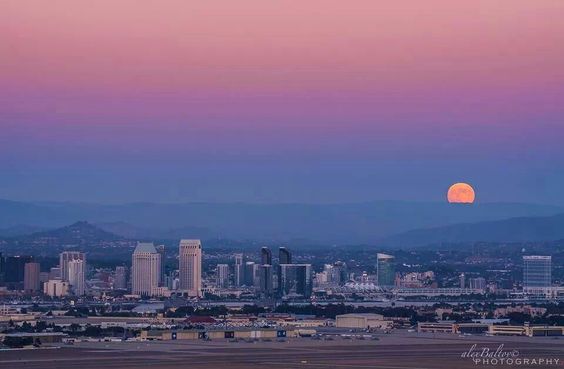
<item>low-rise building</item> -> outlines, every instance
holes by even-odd
[[[68,282],[61,280],[48,280],[44,285],[44,294],[51,297],[62,297],[68,295],[70,286]]]
[[[344,314],[336,316],[336,327],[341,328],[364,329],[388,329],[392,328],[393,322],[389,320],[384,319],[383,315],[377,314]]]
[[[456,323],[453,321],[439,321],[437,322],[419,322],[417,327],[417,331],[424,333],[424,332],[429,333],[456,333]]]

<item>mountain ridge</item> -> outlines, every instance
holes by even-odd
[[[548,216],[564,212],[564,208],[556,206],[515,203],[490,203],[469,205],[400,201],[375,201],[360,203],[322,204],[302,204],[192,203],[172,204],[142,203],[115,205],[107,205],[80,203],[28,203],[0,200],[0,228],[25,225],[46,228],[62,227],[81,219],[123,235],[164,238],[187,233],[195,236],[201,232],[201,238],[226,238],[238,240],[250,239],[268,242],[284,242],[297,239],[304,239],[319,243],[347,244],[374,243],[387,237],[416,229],[436,227],[461,223],[499,220],[517,216]]]
[[[455,224],[446,226],[412,230],[381,239],[380,244],[397,247],[402,245],[419,246],[442,243],[489,242],[532,242],[553,241],[564,239],[564,213],[551,216],[539,217],[515,217],[502,220]]]

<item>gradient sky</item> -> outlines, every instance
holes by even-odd
[[[109,202],[162,201],[340,202],[386,199],[444,201],[447,188],[454,182],[465,181],[475,185],[478,201],[513,201],[564,204],[564,0],[385,1],[158,0],[37,1],[3,0],[0,4],[0,198],[23,200],[57,200]]]

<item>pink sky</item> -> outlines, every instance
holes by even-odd
[[[560,0],[406,1],[266,1],[262,0],[206,1],[63,0],[39,1],[3,0],[0,4],[0,121],[2,132],[0,152],[14,167],[26,161],[86,156],[101,148],[109,155],[137,156],[139,144],[149,148],[147,155],[167,158],[190,155],[219,157],[236,154],[244,155],[254,146],[254,156],[278,155],[300,157],[360,157],[377,161],[413,157],[443,158],[447,154],[462,159],[510,156],[511,160],[527,160],[541,152],[550,157],[564,158],[561,142],[564,135],[564,2]]]

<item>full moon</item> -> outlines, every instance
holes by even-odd
[[[447,194],[447,198],[449,203],[459,203],[470,204],[474,202],[475,198],[475,193],[473,187],[466,183],[454,183],[449,189]]]

